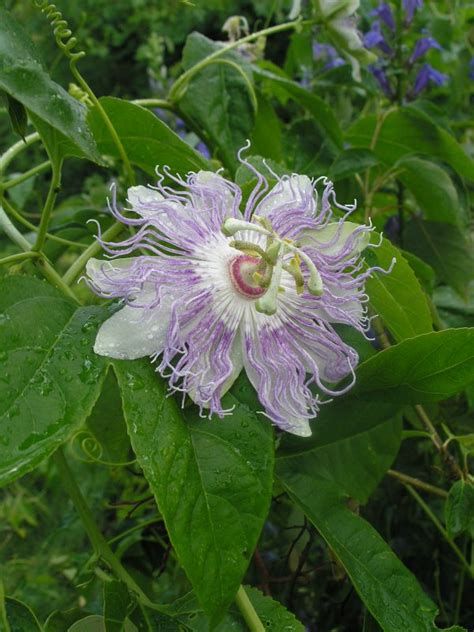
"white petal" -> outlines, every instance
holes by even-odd
[[[119,281],[128,277],[130,268],[136,260],[135,256],[110,260],[104,260],[92,258],[87,261],[86,268],[87,275],[91,280],[96,288],[101,292],[105,293],[109,292],[115,288],[113,281]]]
[[[95,353],[101,355],[119,359],[134,359],[152,355],[161,352],[165,344],[166,336],[170,318],[170,301],[163,300],[159,307],[152,309],[146,309],[128,304],[103,323],[97,335],[94,347]],[[138,298],[139,302],[145,292]]]
[[[164,198],[162,194],[155,190],[141,185],[130,187],[127,193],[127,198],[133,210],[140,215],[145,218],[153,215],[154,213],[153,205],[163,201]]]
[[[221,194],[226,212],[225,214],[230,214],[234,204],[234,195],[223,177],[216,173],[202,170],[196,174],[196,183],[198,186],[207,187],[214,192],[218,191]],[[202,208],[207,206],[206,201],[206,195],[200,196],[193,194],[193,201],[196,208]]]
[[[347,254],[347,258],[352,258],[354,255],[359,254],[366,248],[370,240],[370,232],[361,230],[360,225],[349,221],[344,221],[343,223],[337,222],[330,223],[322,229],[305,231],[299,240],[302,246],[311,246],[315,248],[321,248],[322,254],[333,257],[339,256],[347,242],[356,229],[359,229],[358,233],[354,238],[352,246],[350,250]]]
[[[268,192],[263,200],[259,204],[256,210],[256,214],[262,217],[267,217],[273,211],[279,207],[293,202],[297,204],[313,196],[313,189],[310,178],[304,175],[298,175],[294,174],[288,179],[282,179]]]

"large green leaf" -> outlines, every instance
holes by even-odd
[[[449,224],[415,219],[408,224],[405,231],[405,244],[407,248],[429,264],[435,271],[439,280],[451,285],[457,292],[464,296],[469,282],[473,278],[474,258],[471,245],[458,227]]]
[[[252,74],[250,64],[238,53],[232,51],[222,56],[196,74],[191,80],[179,100],[180,109],[188,120],[193,122],[197,130],[201,130],[204,134],[217,148],[224,164],[233,171],[238,167],[237,151],[245,144],[251,133],[254,121],[254,107],[252,103]],[[188,70],[197,63],[220,48],[222,44],[215,42],[198,33],[193,33],[187,38],[183,53],[183,67]]]
[[[352,394],[365,399],[404,404],[414,404],[442,400],[454,395],[474,381],[474,328],[461,328],[429,333],[405,340],[396,345],[384,350],[362,363],[357,370],[357,382]]]
[[[107,363],[91,351],[97,327],[107,312],[101,307],[78,308],[46,283],[27,277],[6,277],[0,284],[0,485],[10,482],[31,469],[71,436],[88,415],[99,394]]]
[[[360,401],[352,397],[344,397],[321,408],[319,415],[312,425],[313,436],[303,439],[285,436],[277,456],[276,470],[279,477],[283,477],[292,472],[297,472],[312,479],[315,492],[321,482],[330,482],[343,494],[354,498],[362,503],[366,501],[393,462],[399,448],[401,437],[401,424],[397,411],[397,406],[392,405]]]
[[[31,112],[67,137],[76,147],[75,152],[95,161],[99,160],[97,149],[86,120],[87,108],[71,96],[59,85],[52,80],[45,70],[31,41],[22,28],[7,11],[0,9],[0,87],[22,104]]]
[[[397,261],[390,274],[375,274],[366,282],[366,290],[370,299],[370,303],[374,310],[383,320],[386,326],[397,341],[431,331],[432,327],[431,315],[425,295],[413,271],[397,248],[388,241],[385,238],[379,247],[367,252],[377,258],[377,265],[387,270],[393,258]]]
[[[397,177],[411,192],[422,210],[425,217],[430,220],[458,225],[461,219],[460,206],[457,191],[452,180],[445,169],[430,161],[414,157],[408,157],[401,160],[398,165],[402,170]]]
[[[256,417],[248,407],[229,395],[223,400],[226,408],[236,407],[230,417],[207,421],[189,413],[184,417],[174,400],[166,396],[166,386],[148,362],[114,362],[123,399],[125,415],[134,451],[155,496],[178,558],[191,581],[202,606],[214,624],[220,619],[233,599],[247,567],[266,517],[271,497],[273,470],[273,436],[271,424],[266,420]]]
[[[434,123],[427,115],[411,106],[406,106],[395,110],[386,116],[379,131],[374,151],[380,160],[392,165],[405,156],[412,154],[424,154],[446,162],[462,176],[474,180],[474,164],[454,138],[446,131]],[[377,123],[376,115],[360,118],[351,128],[346,137],[348,142],[354,147],[371,147]]]
[[[42,629],[35,615],[27,605],[19,600],[7,597],[5,600],[5,607],[9,628],[9,632],[41,632]]]
[[[209,165],[206,159],[188,145],[164,123],[151,112],[142,107],[120,99],[111,97],[102,97],[100,102],[111,121],[130,161],[152,176],[156,175],[155,168],[168,165],[173,173],[180,173],[184,175],[191,170],[209,169]],[[89,112],[89,122],[98,146],[101,153],[115,157],[119,156],[117,148],[98,110],[94,109]]]
[[[326,134],[336,148],[342,149],[343,143],[342,132],[336,117],[329,104],[321,98],[289,79],[259,67],[255,67],[255,72],[270,85],[274,85],[277,89],[282,90],[311,114],[316,124],[325,131]]]
[[[435,632],[439,628],[433,623],[438,611],[435,605],[422,590],[414,575],[405,567],[382,538],[369,523],[349,509],[339,490],[330,483],[322,481],[316,487],[312,476],[306,471],[286,470],[279,475],[281,481],[293,500],[298,504],[320,533],[342,564],[365,605],[386,632],[401,632],[405,630],[412,632]],[[451,628],[451,632],[462,632],[461,627]]]

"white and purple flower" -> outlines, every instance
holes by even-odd
[[[346,221],[346,216],[356,207],[338,205],[332,182],[323,177],[313,180],[301,175],[281,176],[271,189],[266,178],[244,160],[258,180],[241,213],[242,189],[215,172],[190,173],[185,180],[164,173],[178,185],[177,190],[165,184],[163,175],[154,189],[141,186],[129,188],[128,197],[133,217],[123,215],[114,202],[111,210],[116,218],[135,229],[135,234],[119,243],[101,243],[112,260],[91,259],[86,267],[91,288],[105,298],[120,298],[124,306],[100,327],[94,349],[98,354],[120,359],[151,358],[160,374],[168,378],[170,389],[188,394],[204,413],[224,417],[222,398],[243,368],[256,390],[265,413],[279,428],[304,437],[311,434],[309,420],[317,414],[320,400],[313,387],[328,395],[338,395],[351,388],[359,355],[336,334],[333,324],[341,322],[365,333],[370,325],[365,306],[364,282],[375,269],[366,269],[360,254],[368,246],[371,228]],[[352,383],[338,391],[329,386],[352,374]],[[340,220],[333,217],[333,208],[339,211]]]

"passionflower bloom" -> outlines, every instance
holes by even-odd
[[[217,173],[203,171],[188,174],[186,180],[163,171],[177,186],[172,189],[161,175],[155,188],[139,186],[128,189],[129,214],[118,210],[114,193],[111,211],[118,220],[135,229],[132,236],[118,243],[102,243],[111,260],[90,259],[87,268],[90,287],[102,297],[122,299],[122,307],[100,327],[94,349],[98,354],[120,359],[151,358],[160,374],[168,378],[170,389],[188,394],[201,409],[201,414],[225,416],[221,400],[243,368],[256,390],[265,414],[281,429],[304,437],[311,434],[309,420],[317,414],[321,397],[314,391],[333,396],[347,391],[353,383],[358,354],[340,338],[332,325],[340,322],[365,333],[370,323],[365,311],[364,282],[375,269],[366,269],[360,255],[368,245],[371,228],[346,221],[356,205],[344,206],[337,202],[332,182],[323,177],[313,180],[301,175],[277,177],[272,188],[265,177],[240,157],[258,180],[244,206],[240,188]],[[351,383],[338,391],[332,385],[349,375]]]

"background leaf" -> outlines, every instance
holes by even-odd
[[[174,401],[166,396],[166,387],[149,362],[114,362],[123,401],[125,415],[134,451],[155,496],[177,556],[191,581],[201,604],[213,624],[220,620],[233,599],[247,567],[266,517],[271,497],[273,474],[273,436],[271,423],[255,416],[247,406],[228,395],[222,404],[226,408],[236,407],[225,420],[206,421],[191,413],[186,414],[186,421]]]
[[[248,86],[253,84],[251,67],[243,57],[233,51],[219,57],[220,60],[228,60],[239,69],[221,62],[211,64],[195,75],[186,86],[186,90],[179,100],[179,107],[185,117],[215,145],[223,162],[230,170],[235,171],[238,165],[237,152],[244,145],[249,137],[254,124],[254,107],[252,103],[252,95]],[[213,41],[198,33],[193,33],[187,38],[183,53],[183,66],[186,71],[223,45]]]
[[[77,308],[52,287],[34,278],[22,277],[9,277],[1,280],[0,291],[0,484],[4,485],[30,470],[68,439],[86,418],[99,394],[105,374],[106,362],[91,351],[98,326],[108,312],[100,307]]]
[[[474,488],[470,483],[460,480],[454,483],[451,488],[445,504],[445,521],[447,530],[450,537],[456,537],[462,533],[469,530],[472,524],[474,527]]]
[[[396,345],[384,350],[360,364],[357,370],[357,382],[352,392],[361,398],[403,404],[413,404],[443,400],[455,394],[474,381],[474,328],[461,328],[429,333],[405,340]]]

